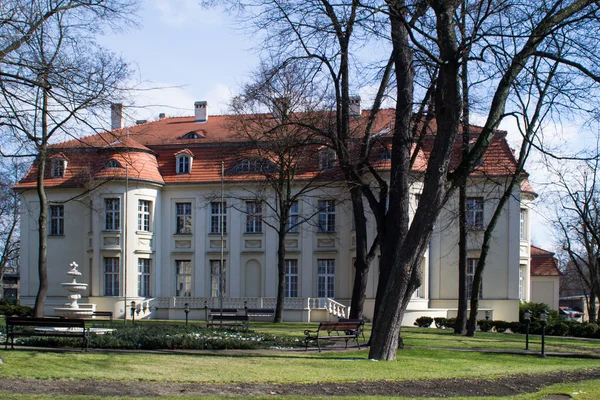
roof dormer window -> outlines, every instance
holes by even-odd
[[[105,168],[123,168],[121,164],[116,160],[115,159],[111,159],[106,163]]]
[[[194,131],[192,131],[188,133],[182,136],[181,135],[181,139],[200,139],[204,137],[200,135],[200,134]]]
[[[52,159],[51,166],[51,177],[54,178],[62,178],[64,177],[67,166],[67,160],[62,158],[54,158],[56,159]]]
[[[176,174],[190,174],[192,165],[193,158],[193,154],[190,150],[186,149],[176,153]]]
[[[266,159],[245,159],[240,162],[228,172],[234,174],[255,173],[271,173],[277,170],[277,167],[270,161]]]
[[[335,151],[334,151],[330,149],[323,149],[319,151],[319,169],[322,170],[326,170],[331,169],[335,167],[336,155]]]

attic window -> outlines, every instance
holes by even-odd
[[[336,154],[333,150],[329,149],[324,149],[319,151],[319,169],[321,170],[325,170],[335,168]]]
[[[123,168],[122,166],[117,160],[111,159],[106,163],[105,168]]]
[[[275,165],[271,162],[265,159],[245,159],[232,168],[231,173],[237,174],[250,173],[266,173],[275,171],[276,169]]]
[[[189,174],[191,171],[192,158],[190,155],[186,154],[181,154],[176,156],[176,170],[177,174]]]
[[[391,149],[387,148],[379,155],[378,159],[379,161],[390,160],[391,160],[392,156],[392,152]]]
[[[60,178],[64,177],[65,172],[67,165],[67,161],[61,158],[57,158],[52,160],[51,165],[51,177],[54,178]]]
[[[203,137],[196,132],[192,131],[182,136],[181,139],[199,139]]]

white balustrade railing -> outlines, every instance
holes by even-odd
[[[338,317],[346,318],[350,308],[330,298],[308,298],[286,298],[284,301],[284,309],[291,310],[311,310],[322,309],[326,310],[331,314]],[[201,309],[205,307],[216,308],[221,306],[221,299],[217,297],[157,297],[150,301],[150,307],[161,309],[168,308],[182,309],[187,303],[191,309]],[[223,297],[222,302],[222,308],[236,308],[241,309],[245,306],[252,308],[276,308],[276,298],[272,297]]]

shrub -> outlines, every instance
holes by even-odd
[[[487,332],[491,329],[493,325],[493,321],[483,319],[477,321],[477,324],[482,332]]]
[[[445,328],[446,328],[447,322],[447,318],[441,317],[435,317],[434,320],[436,328],[440,329]]]
[[[491,322],[497,332],[501,333],[506,331],[510,326],[510,323],[506,321],[500,320],[495,320]]]
[[[414,325],[423,328],[427,328],[431,326],[431,325],[434,320],[434,318],[426,316],[422,316],[422,317],[417,318],[414,323]]]
[[[33,316],[33,310],[31,307],[18,305],[16,304],[12,304],[8,303],[0,304],[0,315],[13,316],[18,316],[22,317],[27,316]]]
[[[449,318],[447,319],[446,320],[446,324],[445,328],[448,329],[454,329],[454,328],[456,324],[456,318]]]
[[[519,322],[515,321],[516,322],[509,322],[508,324],[509,329],[514,333],[524,333],[525,331],[525,326]]]
[[[532,311],[532,315],[531,322],[539,320],[539,316],[543,309],[548,312],[548,325],[554,324],[563,321],[559,314],[557,310],[552,310],[547,304],[543,303],[524,302],[519,305],[519,320],[521,323],[525,323],[524,316],[525,310],[528,309]]]

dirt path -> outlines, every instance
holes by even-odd
[[[164,383],[125,382],[16,379],[0,378],[0,398],[2,392],[14,394],[81,395],[139,397],[180,396],[233,396],[237,395],[254,396],[262,395],[341,396],[382,395],[420,397],[485,396],[506,396],[534,392],[545,386],[563,382],[573,382],[591,379],[600,379],[600,369],[587,370],[539,375],[525,375],[506,377],[493,380],[487,379],[451,379],[400,381],[379,381],[343,383],[291,384],[254,384],[250,383],[230,384]]]

